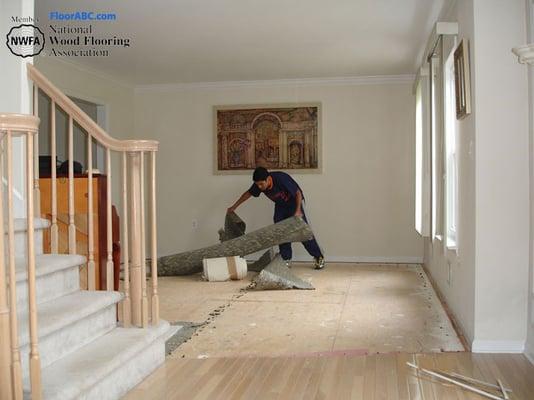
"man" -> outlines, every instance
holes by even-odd
[[[265,167],[259,167],[254,170],[253,177],[254,182],[250,188],[240,196],[240,197],[232,206],[228,208],[228,212],[234,212],[236,208],[252,196],[257,197],[262,193],[275,203],[274,217],[273,218],[275,223],[290,217],[295,216],[301,217],[307,222],[303,207],[304,196],[300,188],[290,175],[283,172],[269,172]],[[315,263],[315,269],[323,269],[325,264],[323,255],[314,237],[313,239],[301,243],[314,259]],[[285,260],[288,267],[290,266],[292,255],[291,243],[284,243],[279,245],[281,257]]]

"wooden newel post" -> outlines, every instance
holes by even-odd
[[[34,162],[33,158],[34,154],[33,132],[28,132],[26,138],[26,169],[27,177],[26,181],[27,207],[27,251],[28,285],[29,326],[30,338],[30,350],[29,354],[30,362],[30,380],[32,400],[39,400],[42,398],[41,387],[41,373],[40,358],[38,345],[36,289],[35,254],[34,231],[34,201],[33,196]]]
[[[138,326],[142,326],[142,275],[141,266],[142,262],[141,235],[141,199],[140,178],[141,176],[140,153],[134,152],[128,153],[130,164],[130,196],[129,209],[130,227],[129,231],[130,237],[130,249],[131,253],[130,270],[131,320],[133,325]]]
[[[5,261],[4,236],[3,203],[3,147],[2,140],[4,137],[5,133],[0,131],[0,240],[0,330],[0,336],[2,339],[0,342],[0,398],[4,398],[8,399],[12,397],[12,389],[10,341],[10,316],[7,293]]]

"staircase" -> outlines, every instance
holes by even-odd
[[[145,328],[122,328],[117,323],[117,305],[123,298],[123,293],[111,291],[87,291],[79,289],[79,267],[87,262],[84,256],[76,255],[42,254],[42,242],[43,230],[49,228],[49,221],[42,219],[35,219],[36,265],[36,295],[39,329],[38,337],[41,366],[42,398],[62,400],[73,399],[118,399],[164,362],[165,354],[165,340],[177,330],[161,319],[158,325]],[[15,221],[16,265],[16,288],[19,329],[18,336],[21,355],[24,397],[30,399],[30,385],[28,359],[29,353],[28,300],[27,264],[25,260],[26,227],[24,220],[19,219]]]
[[[156,261],[150,268],[150,281],[147,276],[147,246],[152,258],[157,260],[156,199],[156,154],[159,143],[148,140],[119,140],[112,138],[34,67],[27,65],[28,77],[34,84],[34,116],[17,114],[0,114],[0,400],[45,399],[119,399],[165,361],[165,341],[179,329],[160,319]],[[41,218],[40,205],[38,158],[39,123],[37,101],[39,90],[50,100],[50,126],[51,159],[55,160],[56,146],[55,110],[59,107],[68,117],[68,151],[69,155],[68,182],[68,254],[58,254],[57,178],[53,167],[51,179],[51,221]],[[73,158],[73,124],[82,128],[87,137],[87,182],[92,182],[93,142],[102,147],[106,156],[106,221],[97,228],[106,230],[107,245],[104,263],[96,269],[94,243],[93,185],[87,183],[87,252],[81,255],[75,249],[77,236]],[[118,233],[112,226],[112,201],[120,203],[123,282],[120,292],[113,289],[112,237]],[[15,180],[23,169],[23,181],[15,184],[24,186],[26,212],[23,218],[15,218],[14,197]],[[95,276],[96,271],[105,275],[107,287],[97,291]],[[89,290],[80,290],[80,266],[86,272]],[[23,160],[13,150],[14,139],[24,144]],[[112,200],[112,180],[121,177],[114,184],[120,188],[121,198]],[[119,156],[120,173],[112,172],[112,154]],[[45,230],[50,241],[51,254],[43,254]],[[145,157],[149,160],[145,169]]]

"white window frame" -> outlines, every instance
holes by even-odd
[[[431,183],[431,222],[431,237],[433,241],[436,240],[443,241],[444,227],[443,228],[444,213],[443,200],[444,188],[443,141],[443,75],[442,52],[442,41],[441,38],[435,54],[429,61],[429,72],[430,98],[429,98],[431,118]]]
[[[429,99],[429,84],[428,67],[420,68],[414,88],[416,105],[415,137],[416,141],[415,158],[415,217],[414,221],[416,230],[422,237],[429,237],[431,224],[430,213],[431,206],[430,165],[429,108],[430,104]]]
[[[458,162],[457,139],[458,125],[456,117],[455,92],[454,55],[455,45],[453,48],[444,64],[443,86],[444,108],[444,121],[445,147],[444,151],[445,171],[445,229],[445,244],[446,248],[456,250],[458,241]]]

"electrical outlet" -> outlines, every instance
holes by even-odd
[[[193,229],[197,229],[198,227],[198,221],[197,219],[193,219],[192,222],[192,227]]]

